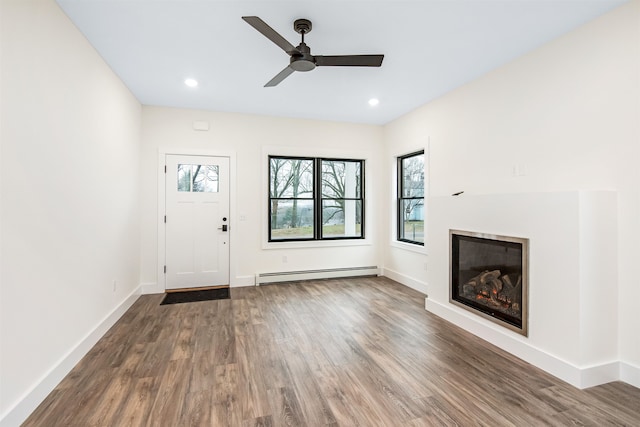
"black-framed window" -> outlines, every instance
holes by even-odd
[[[344,239],[364,239],[364,160],[302,157],[269,156],[269,242]]]
[[[424,151],[421,151],[398,157],[398,179],[397,222],[397,240],[418,245],[424,245],[424,190],[425,186],[424,173],[424,164],[425,160]]]

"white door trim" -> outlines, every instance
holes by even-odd
[[[236,183],[236,153],[232,151],[206,150],[175,148],[158,148],[157,186],[158,190],[157,198],[158,202],[157,207],[157,234],[158,238],[157,247],[157,281],[158,287],[163,293],[166,289],[166,277],[164,272],[166,244],[166,234],[164,221],[165,209],[165,198],[166,184],[164,168],[166,155],[189,155],[202,156],[225,157],[229,158],[229,181],[230,185],[229,204],[229,227],[230,231],[237,225],[236,204]],[[235,278],[237,274],[236,267],[236,254],[234,241],[236,233],[230,232],[229,237],[230,252],[229,257],[229,278],[230,286],[234,285]]]

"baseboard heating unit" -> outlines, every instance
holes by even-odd
[[[327,269],[296,271],[282,272],[260,273],[256,274],[255,282],[256,286],[267,283],[294,281],[348,277],[367,276],[375,276],[379,275],[379,270],[377,266],[367,266],[365,267],[350,267]]]

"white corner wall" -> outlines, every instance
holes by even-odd
[[[409,126],[385,126],[383,130],[385,145],[384,155],[385,177],[385,191],[390,194],[389,203],[380,209],[384,214],[384,226],[377,230],[380,235],[384,253],[384,260],[383,275],[426,294],[428,293],[427,278],[427,261],[426,256],[429,244],[428,236],[425,237],[425,245],[421,246],[397,241],[397,172],[397,157],[421,151],[425,152],[425,177],[429,177],[429,142],[428,135],[422,130]],[[429,180],[425,184],[425,201],[429,195]]]
[[[616,267],[617,258],[616,243],[617,209],[615,192],[597,191],[556,192],[447,196],[429,198],[428,231],[431,243],[429,276],[430,293],[426,303],[427,310],[455,323],[525,360],[540,367],[574,385],[582,388],[618,379],[618,371],[612,372],[611,367],[618,359],[617,318],[609,313],[617,310],[618,295]],[[493,323],[449,303],[449,229],[454,229],[525,238],[529,239],[529,334],[525,337]]]
[[[453,192],[464,191],[463,197],[490,195],[608,190],[616,193],[616,220],[609,224],[614,235],[616,260],[607,283],[607,290],[615,280],[615,290],[603,295],[595,293],[585,294],[578,313],[571,313],[571,321],[584,324],[601,317],[602,310],[618,324],[613,331],[604,327],[615,339],[615,345],[608,341],[607,355],[600,355],[595,343],[549,330],[543,339],[552,342],[564,340],[580,343],[576,350],[544,345],[551,359],[564,367],[566,361],[583,371],[585,382],[596,382],[595,375],[589,378],[589,363],[594,363],[623,380],[640,388],[640,341],[637,337],[640,321],[637,315],[637,263],[640,258],[640,191],[637,186],[640,181],[640,39],[640,8],[638,0],[632,1],[544,46],[448,94],[385,126],[385,143],[388,152],[400,142],[429,140],[429,190],[432,197],[449,197]],[[416,261],[406,274],[418,277],[423,259],[428,261],[427,284],[430,298],[449,286],[434,272],[440,267],[432,256],[435,246],[445,244],[427,235],[427,257]],[[584,221],[596,221],[601,212],[586,197],[579,201]],[[598,258],[597,242],[586,241],[581,256],[592,261]],[[582,263],[579,272],[581,279],[589,281],[589,264]],[[385,252],[385,264],[393,264],[395,248],[389,247]],[[616,295],[610,305],[601,304]],[[532,277],[531,288],[537,286]],[[430,214],[427,200],[427,221]]]
[[[381,261],[380,240],[376,231],[382,223],[378,207],[382,199],[379,189],[384,187],[384,175],[375,172],[382,169],[382,128],[378,126],[260,116],[252,115],[144,106],[143,111],[141,169],[141,216],[142,220],[141,269],[141,282],[145,290],[159,292],[164,290],[158,246],[159,224],[158,196],[159,180],[159,157],[164,153],[226,155],[232,158],[230,234],[230,286],[254,285],[256,273],[264,273],[354,267],[379,266]],[[366,240],[341,243],[317,242],[311,245],[281,243],[266,245],[268,179],[267,154],[361,158],[366,159]],[[208,122],[209,131],[194,130],[194,122]]]
[[[52,0],[1,1],[1,149],[0,368],[0,425],[19,425],[106,330],[136,298],[139,275],[139,246],[138,171],[141,106]]]

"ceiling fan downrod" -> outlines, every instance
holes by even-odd
[[[314,58],[310,52],[310,48],[305,43],[305,34],[311,31],[312,27],[311,21],[304,19],[298,19],[294,21],[294,30],[301,35],[301,42],[297,47],[298,53],[293,54],[290,59],[290,67],[294,70],[303,72],[310,71],[316,68],[316,64]]]

